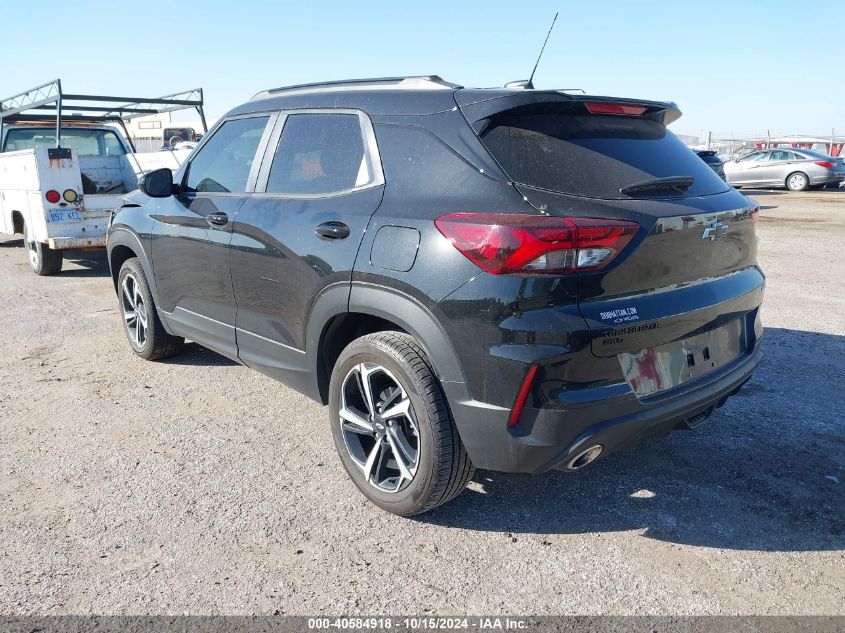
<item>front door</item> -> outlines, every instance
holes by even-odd
[[[256,156],[265,130],[269,131],[270,115],[260,115],[227,120],[215,130],[180,173],[182,177],[177,195],[161,200],[158,206],[152,231],[151,249],[159,306],[173,331],[232,358],[237,358],[235,334],[235,305],[229,265],[229,251],[234,217],[253,189],[257,172]]]
[[[348,292],[353,266],[366,226],[381,201],[384,182],[371,122],[363,113],[352,111],[307,111],[280,116],[264,157],[255,194],[241,207],[235,218],[230,264],[237,307],[237,338],[240,360],[293,386],[303,379],[306,325],[311,304],[322,290],[333,284],[345,284]]]

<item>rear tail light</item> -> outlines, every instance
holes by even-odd
[[[442,216],[435,221],[438,230],[465,256],[489,274],[519,273],[526,274],[554,274],[604,268],[624,249],[640,227],[637,223],[617,220],[584,218],[568,218],[548,216],[469,213],[458,213]]]
[[[56,204],[62,199],[58,191],[52,190],[46,191],[45,198],[52,204]]]
[[[63,197],[65,201],[69,203],[75,203],[78,199],[78,195],[76,191],[72,189],[68,189],[63,192]]]
[[[641,116],[646,112],[647,108],[643,106],[638,106],[619,103],[597,102],[588,102],[585,104],[588,111],[593,114],[627,115],[630,116]]]
[[[815,164],[819,166],[827,169],[831,169],[834,167],[835,163],[827,161],[815,161]]]

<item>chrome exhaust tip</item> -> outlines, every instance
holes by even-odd
[[[578,452],[566,462],[564,469],[570,471],[578,470],[586,466],[594,461],[600,456],[603,451],[603,445],[599,444],[595,444]]]

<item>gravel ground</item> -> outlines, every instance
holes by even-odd
[[[323,408],[281,385],[195,345],[168,362],[147,363],[132,355],[121,331],[113,288],[102,256],[83,255],[57,277],[39,278],[29,273],[20,240],[0,241],[0,601],[5,614],[315,614],[319,613],[684,614],[845,614],[845,378],[841,363],[845,352],[845,191],[804,193],[759,192],[761,262],[767,273],[765,361],[753,380],[705,425],[692,433],[677,433],[605,459],[579,473],[517,476],[481,471],[458,500],[416,520],[397,518],[366,503],[346,476],[335,453]]]

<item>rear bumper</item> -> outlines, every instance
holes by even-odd
[[[76,249],[85,248],[98,248],[106,246],[106,237],[104,235],[95,237],[91,236],[87,237],[52,237],[48,238],[47,243],[50,248],[56,250]]]
[[[845,172],[828,172],[828,173],[817,176],[810,175],[810,180],[812,185],[820,185],[840,183],[845,182]]]
[[[618,395],[567,409],[553,408],[525,409],[519,427],[513,431],[507,429],[508,410],[490,407],[478,402],[452,402],[452,409],[464,443],[475,467],[508,472],[539,473],[564,466],[581,451],[597,443],[603,446],[602,456],[633,445],[644,437],[665,434],[693,418],[704,417],[737,391],[751,377],[761,358],[760,342],[758,338],[752,351],[732,363],[693,382],[651,398],[638,399],[630,389],[617,389]],[[445,383],[444,388],[449,396],[449,384]]]

